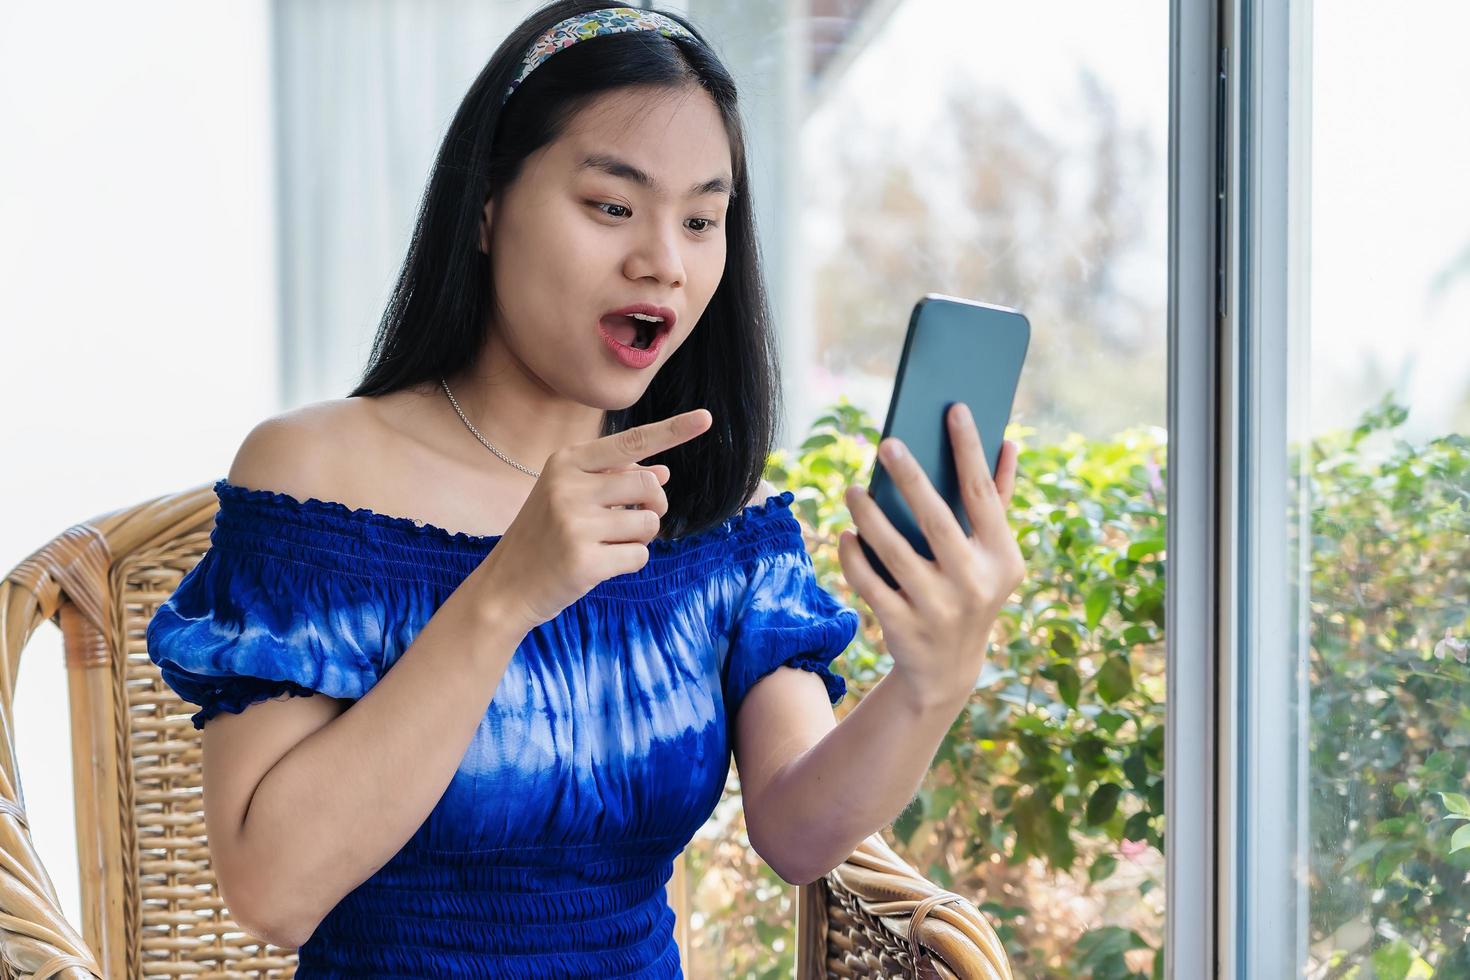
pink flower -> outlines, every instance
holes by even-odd
[[[1149,846],[1148,841],[1132,841],[1125,839],[1119,843],[1119,848],[1121,855],[1131,861],[1148,850]]]
[[[1155,454],[1151,452],[1145,457],[1144,464],[1145,471],[1148,474],[1150,490],[1154,493],[1158,493],[1164,489],[1163,484],[1160,478],[1161,471],[1155,459]]]
[[[1453,657],[1462,664],[1467,662],[1467,656],[1470,656],[1470,642],[1454,638],[1451,628],[1445,628],[1444,637],[1433,647],[1433,657],[1442,660],[1449,656]]]

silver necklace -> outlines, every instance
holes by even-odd
[[[479,441],[503,461],[535,478],[539,478],[540,474],[511,459],[494,446],[480,433],[463,412],[444,378],[441,375],[440,382],[454,408],[464,423]]]

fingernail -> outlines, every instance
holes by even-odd
[[[896,441],[890,440],[883,448],[885,459],[891,462],[897,461],[903,458],[904,453],[901,444]]]
[[[973,418],[970,410],[967,404],[961,402],[960,406],[961,420],[965,422],[973,422]]]

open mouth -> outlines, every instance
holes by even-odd
[[[649,348],[656,336],[664,330],[664,324],[641,318],[637,316],[619,314],[606,317],[602,320],[609,333],[620,343],[638,350],[645,350]]]

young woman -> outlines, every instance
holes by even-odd
[[[941,739],[973,688],[997,611],[1023,575],[1019,549],[1005,522],[1016,458],[1008,442],[992,482],[972,423],[950,419],[974,534],[968,538],[917,465],[886,461],[931,538],[937,560],[922,559],[858,489],[848,494],[855,522],[905,588],[890,590],[847,534],[839,549],[846,577],[878,615],[895,667],[838,726],[832,711],[846,684],[829,666],[855,636],[859,616],[817,584],[791,501],[761,479],[778,415],[778,360],[762,288],[736,91],[728,73],[688,21],[654,12],[563,0],[533,13],[494,54],[454,116],[436,161],[409,252],[361,383],[349,397],[289,411],[254,428],[222,481],[210,548],[148,624],[148,652],[203,730],[205,807],[213,868],[232,915],[255,936],[299,951],[299,976],[679,976],[666,884],[673,859],[712,813],[735,755],[752,846],[789,882],[825,874],[910,802]]]

